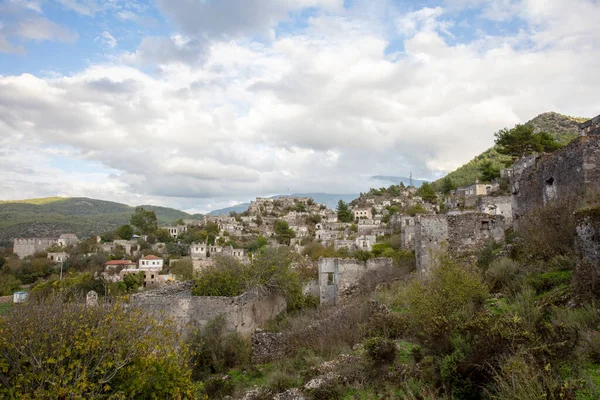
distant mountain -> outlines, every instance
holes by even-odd
[[[295,193],[290,195],[278,195],[270,197],[274,199],[287,196],[292,197],[311,197],[317,203],[322,204],[326,204],[328,208],[335,209],[340,199],[346,202],[349,202],[359,197],[359,194],[339,194],[317,193]],[[248,209],[250,203],[241,203],[233,206],[212,211],[208,215],[216,216],[221,215],[229,215],[230,212],[242,213]]]
[[[412,185],[417,188],[427,181],[423,180],[407,178],[408,177],[394,176],[389,176],[377,175],[370,178],[373,180],[380,180],[378,181],[388,182],[393,184],[398,185],[402,183],[406,186]]]
[[[536,132],[546,132],[550,134],[560,143],[565,145],[574,139],[579,136],[579,124],[589,119],[587,118],[580,118],[563,115],[555,112],[548,112],[539,115],[526,123],[534,126]],[[475,183],[476,180],[482,178],[479,169],[484,162],[490,161],[494,164],[501,167],[506,163],[511,161],[510,157],[502,155],[498,152],[495,145],[448,175],[458,187],[466,186]],[[442,179],[434,182],[434,186],[439,189]]]
[[[16,201],[0,201],[0,244],[9,245],[15,237],[36,237],[57,236],[62,233],[74,233],[80,237],[86,237],[113,229],[121,225],[128,223],[131,215],[134,211],[134,207],[120,203],[86,198],[67,198],[54,197],[48,198],[22,200]],[[191,219],[201,217],[170,208],[146,205],[143,208],[155,211],[160,225],[174,222],[180,218]]]

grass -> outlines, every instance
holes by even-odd
[[[66,198],[60,197],[45,197],[43,198],[38,198],[18,200],[0,200],[0,204],[16,203],[21,204],[26,204],[43,205],[52,203],[66,200]]]
[[[6,313],[11,309],[12,305],[12,303],[1,303],[0,306],[0,315],[2,315]]]

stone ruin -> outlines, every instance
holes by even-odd
[[[236,297],[200,296],[194,296],[190,293],[194,282],[189,281],[166,286],[158,289],[131,295],[131,303],[149,312],[159,318],[169,318],[174,320],[178,327],[182,331],[204,327],[209,322],[222,314],[225,318],[225,330],[230,331],[236,331],[247,338],[261,325],[280,314],[287,306],[285,299],[280,295],[261,292],[257,290],[253,290]]]
[[[500,241],[504,240],[505,221],[504,217],[472,212],[464,213],[420,216],[416,219],[414,244],[417,270],[421,272],[428,272],[438,254],[447,251],[459,256],[468,254],[478,250],[484,246],[487,241],[491,240]]]
[[[93,291],[89,291],[86,296],[86,306],[90,307],[94,307],[98,305],[98,293],[92,290]]]
[[[318,263],[320,304],[337,304],[362,289],[366,289],[371,284],[375,284],[386,280],[393,276],[395,271],[392,258],[376,258],[365,261],[360,261],[356,259],[342,258],[321,258]]]
[[[600,135],[591,134],[574,139],[569,145],[552,153],[527,157],[515,163],[512,182],[512,204],[514,225],[517,230],[523,218],[535,210],[545,207],[549,202],[556,201],[568,202],[582,200],[589,194],[600,189]]]

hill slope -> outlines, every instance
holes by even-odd
[[[134,207],[119,203],[86,198],[45,198],[14,201],[0,201],[0,244],[9,245],[15,237],[33,237],[56,236],[62,233],[74,233],[81,237],[102,233],[108,230],[113,229],[128,222],[133,211]],[[159,224],[169,224],[180,218],[192,218],[197,217],[175,209],[153,206],[142,206],[156,212]]]
[[[555,139],[564,146],[579,135],[579,123],[586,121],[588,118],[578,118],[567,116],[553,112],[550,112],[541,114],[526,123],[533,125],[537,132],[543,131],[552,134]],[[467,163],[448,175],[458,187],[465,186],[475,183],[476,179],[480,179],[481,175],[478,168],[485,162],[489,161],[498,166],[503,166],[505,162],[511,161],[510,157],[499,154],[494,146]],[[438,188],[443,178],[433,183]]]

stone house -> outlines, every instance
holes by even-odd
[[[593,134],[594,130],[590,129],[591,135],[581,136],[574,140],[565,147],[550,154],[530,156],[515,163],[511,183],[512,195],[513,223],[518,230],[520,220],[528,214],[547,205],[551,202],[565,202],[580,201],[590,194],[600,192],[600,135]],[[582,124],[588,129],[591,125]]]
[[[358,208],[352,210],[354,217],[355,220],[364,219],[372,219],[372,213],[370,208]]]
[[[190,246],[189,251],[192,258],[193,259],[206,259],[207,257],[208,246],[204,243],[192,243]]]
[[[370,259],[364,262],[355,259],[333,258],[321,258],[318,263],[320,305],[333,304],[338,304],[349,292],[361,285],[361,280],[370,274],[373,281],[380,281],[389,277],[393,270],[393,260],[390,258],[380,258]]]
[[[183,233],[187,232],[187,226],[185,225],[180,225],[176,226],[171,226],[164,228],[169,231],[169,233],[173,238],[177,238],[178,237]]]
[[[437,256],[442,252],[447,251],[455,255],[461,255],[476,251],[483,247],[488,240],[492,239],[498,241],[504,240],[505,223],[503,216],[495,216],[471,212],[463,213],[439,215],[426,215],[418,216],[415,220],[415,230],[414,245],[417,270],[425,273],[432,266]]]
[[[76,245],[79,241],[78,237],[74,234],[61,234],[58,239],[57,242],[58,246],[63,247],[67,247],[71,245]]]
[[[124,259],[120,260],[112,260],[105,262],[104,267],[105,267],[105,271],[114,270],[120,268],[134,268],[138,265],[136,263],[130,260]]]
[[[512,227],[512,201],[511,196],[483,196],[478,198],[476,205],[479,213],[491,215],[499,215],[504,217],[505,221],[506,227]]]
[[[139,269],[143,270],[150,269],[156,269],[161,270],[163,269],[164,261],[163,259],[154,255],[150,255],[140,258],[139,263]]]
[[[47,254],[47,258],[56,263],[61,263],[66,261],[69,257],[68,253],[64,252],[50,252]]]

